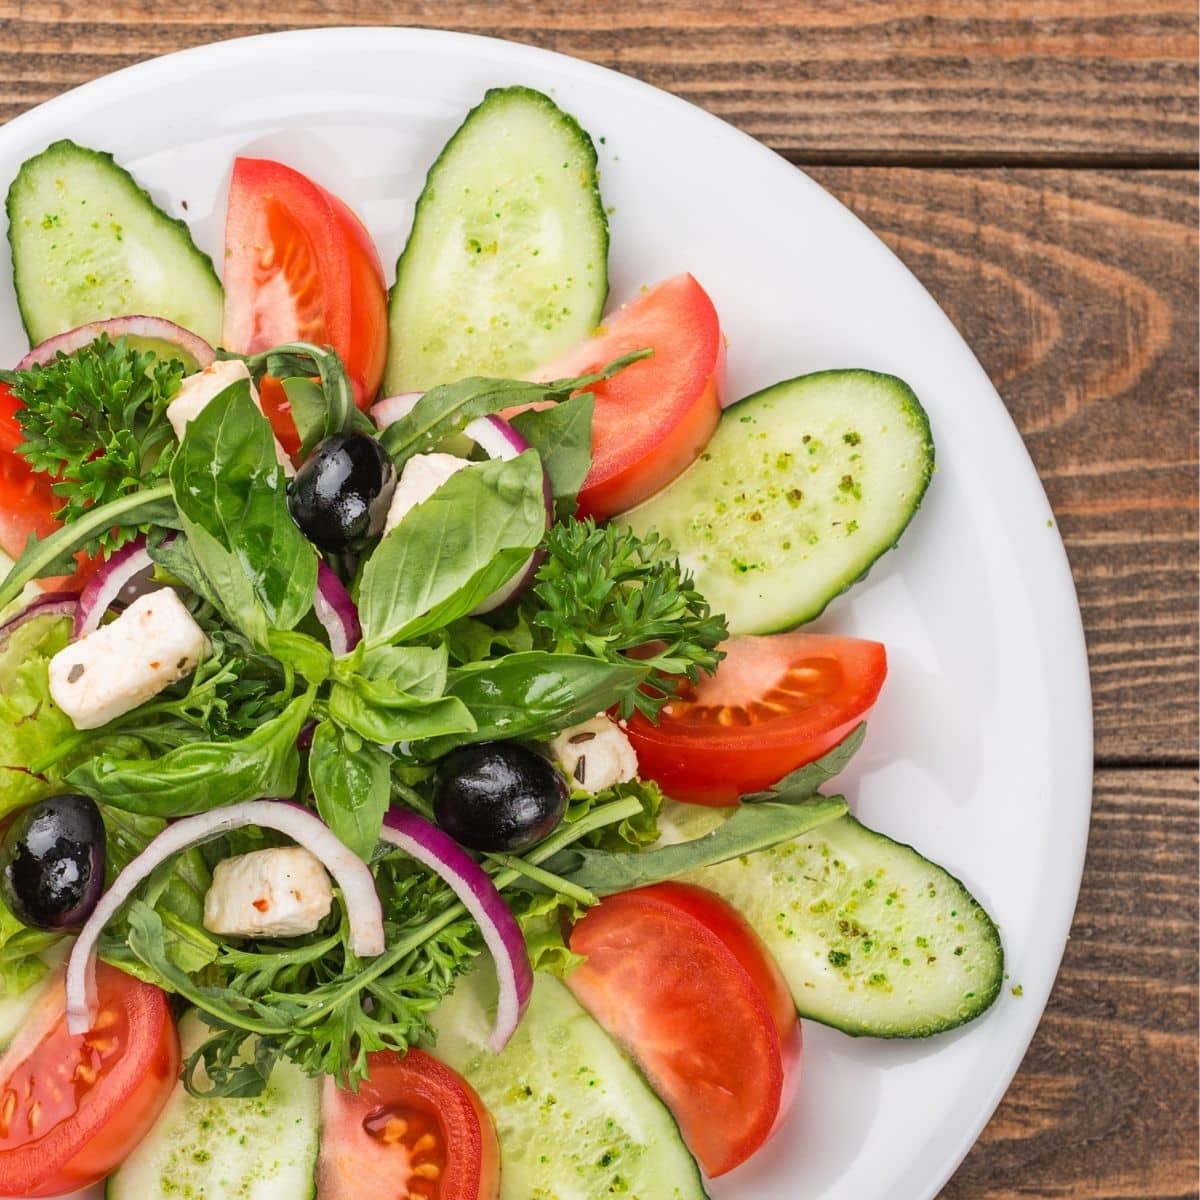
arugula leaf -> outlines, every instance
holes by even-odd
[[[358,594],[359,613],[366,649],[433,631],[466,614],[511,577],[522,566],[541,539],[546,525],[541,466],[536,453],[526,452],[509,461],[493,460],[456,473],[428,499],[414,507],[380,543],[364,568]]]
[[[290,406],[292,416],[301,440],[300,452],[305,459],[316,444],[326,436],[326,426],[328,411],[325,394],[320,385],[309,378],[295,377],[282,380],[282,386]]]
[[[474,377],[438,386],[424,393],[410,413],[386,428],[379,437],[384,448],[393,459],[398,471],[414,455],[431,451],[444,439],[459,431],[473,419],[511,407],[569,399],[572,393],[611,378],[631,364],[651,355],[651,350],[645,349],[622,356],[593,374],[542,383],[504,379]]]
[[[53,490],[66,499],[55,517],[69,526],[89,510],[143,489],[165,478],[174,448],[174,434],[165,411],[180,386],[184,372],[183,363],[136,350],[122,337],[114,343],[105,334],[69,356],[59,353],[52,362],[22,371],[0,373],[20,404],[14,416],[27,438],[17,451],[36,470],[54,478]],[[139,524],[127,523],[102,529],[85,543],[87,550],[110,553],[138,534]]]
[[[814,794],[818,788],[842,772],[860,747],[865,737],[867,725],[861,721],[844,739],[818,759],[795,770],[766,790],[742,795],[740,799],[741,803],[759,803],[769,801],[795,802]]]
[[[606,662],[587,656],[533,651],[514,654],[450,671],[446,694],[465,703],[478,727],[451,740],[440,739],[419,748],[421,755],[436,757],[457,745],[500,738],[535,737],[551,734],[609,708],[645,677],[639,664]]]
[[[390,755],[377,747],[363,742],[361,738],[324,720],[317,726],[313,738],[308,767],[318,812],[335,835],[354,852],[365,860],[369,859],[377,841],[384,816],[390,802]]]
[[[245,737],[229,741],[194,741],[180,746],[153,760],[127,760],[107,751],[88,760],[67,775],[67,782],[98,801],[136,813],[162,817],[176,817],[261,797],[290,797],[295,793],[299,774],[299,755],[295,742],[311,708],[315,693],[311,690],[291,701],[278,715],[266,721]]]
[[[601,896],[675,878],[696,869],[759,851],[789,840],[845,814],[849,810],[843,798],[818,796],[799,803],[765,802],[737,807],[729,818],[701,838],[634,853],[616,853],[576,847],[547,861],[547,869]]]
[[[169,484],[164,483],[88,509],[74,520],[42,540],[31,534],[25,547],[0,586],[0,611],[15,600],[30,581],[49,575],[72,573],[76,565],[72,556],[108,529],[132,526],[180,528],[180,521]]]
[[[548,409],[526,411],[511,418],[510,422],[538,453],[550,481],[558,518],[564,520],[573,517],[577,509],[576,497],[592,463],[592,425],[594,398],[592,394],[584,392]]]
[[[272,628],[289,631],[310,611],[316,586],[317,553],[291,519],[286,500],[286,477],[276,457],[274,437],[269,422],[251,402],[249,382],[242,379],[220,393],[187,425],[185,436],[169,470],[172,489],[195,559],[224,603],[226,613],[261,644],[261,622],[246,619],[250,593]]]

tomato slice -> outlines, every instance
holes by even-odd
[[[90,1032],[73,1036],[66,1030],[64,986],[60,975],[51,979],[26,1023],[0,1060],[0,1178],[3,1194],[36,1197],[52,1196],[89,1186],[110,1173],[148,1132],[174,1087],[180,1064],[179,1044],[164,992],[104,964],[97,965],[98,1015]]]
[[[325,1078],[322,1100],[322,1133],[317,1175],[317,1200],[358,1200],[362,1197],[386,1197],[396,1200],[498,1200],[500,1171],[499,1147],[491,1118],[476,1092],[449,1067],[416,1048],[402,1056],[386,1050],[368,1055],[369,1076],[356,1093],[339,1089],[330,1077]]]
[[[610,380],[590,388],[595,397],[592,464],[579,495],[580,515],[605,519],[635,506],[667,485],[698,457],[716,429],[724,383],[724,340],[715,308],[705,291],[689,273],[663,281],[605,320],[597,335],[559,361],[537,372],[543,380],[587,374],[626,354],[649,346],[654,356],[631,365]]]
[[[710,1178],[720,1175],[743,1163],[764,1143],[788,1112],[798,1081],[802,1037],[792,998],[777,966],[749,925],[723,899],[699,887],[671,882],[609,896],[574,925],[569,948],[587,958],[567,979],[570,989],[601,1025],[633,1056],[678,1123],[685,1142]]]
[[[17,421],[15,416],[21,405],[10,389],[4,384],[0,382],[0,451],[11,453],[16,451],[25,439],[23,431]]]
[[[683,681],[676,696],[663,707],[657,726],[638,713],[629,721],[628,734],[636,750],[641,774],[658,782],[672,799],[719,806],[736,803],[740,795],[771,786],[791,771],[821,756],[843,739],[869,712],[881,689],[887,671],[886,648],[878,642],[801,632],[763,636],[736,636],[721,645],[726,655],[713,676],[706,676],[695,686]]]
[[[387,348],[387,313],[383,269],[376,249],[363,224],[345,203],[297,171],[271,160],[238,157],[234,164],[226,221],[225,308],[224,343],[228,349],[252,355],[287,341],[303,340],[331,347],[340,355],[361,409],[374,399],[382,378]],[[265,386],[263,405],[284,448],[298,447],[299,441],[282,388]]]

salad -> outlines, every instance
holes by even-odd
[[[980,1016],[999,995],[1004,961],[996,925],[953,874],[856,820],[829,787],[862,743],[888,668],[881,643],[800,629],[866,573],[915,516],[933,472],[933,437],[918,397],[897,377],[846,368],[799,376],[742,399],[726,395],[721,320],[700,282],[686,274],[651,285],[622,307],[608,306],[608,229],[591,138],[544,94],[513,86],[487,92],[431,166],[390,291],[370,234],[341,198],[284,164],[241,156],[232,165],[223,274],[108,154],[61,140],[24,164],[7,193],[14,285],[32,350],[0,379],[0,545],[11,558],[0,602],[0,1197],[54,1196],[104,1181],[108,1198],[388,1196],[472,1200],[613,1196],[689,1200],[758,1151],[785,1120],[800,1080],[802,1018],[872,1038],[929,1037]]]

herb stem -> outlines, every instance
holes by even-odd
[[[563,878],[514,856],[506,854],[493,854],[488,856],[493,863],[513,869],[522,876],[554,893],[569,897],[578,903],[588,907],[594,906],[600,901],[593,893]]]

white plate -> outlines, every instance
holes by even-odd
[[[426,169],[464,114],[488,86],[520,82],[548,91],[597,139],[612,230],[611,278],[614,301],[679,270],[691,270],[712,294],[729,338],[729,380],[734,395],[821,367],[864,366],[902,375],[929,410],[940,464],[923,509],[896,551],[822,619],[820,627],[885,641],[891,672],[865,747],[842,786],[866,822],[917,846],[963,879],[1001,923],[1011,979],[994,1011],[959,1032],[917,1044],[856,1041],[809,1023],[799,1109],[755,1161],[711,1185],[714,1200],[921,1200],[935,1195],[981,1131],[1020,1062],[1051,988],[1072,916],[1085,852],[1092,768],[1090,698],[1080,617],[1062,545],[1034,468],[996,392],[952,325],[913,276],[855,217],[803,174],[749,138],[676,98],[607,70],[529,47],[455,34],[403,28],[291,32],[213,45],[136,66],[62,96],[0,128],[0,187],[6,187],[21,161],[61,136],[113,151],[168,212],[187,218],[200,245],[220,263],[225,192],[235,152],[281,158],[334,190],[359,211],[392,265],[404,240]],[[0,286],[0,362],[13,362],[26,348],[10,288]]]

